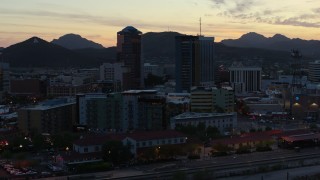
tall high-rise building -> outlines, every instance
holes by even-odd
[[[248,66],[244,66],[241,62],[233,62],[233,63],[230,68],[229,66],[230,74],[230,82],[236,94],[244,94],[249,92],[260,91],[261,89],[261,71],[262,71],[261,67]]]
[[[308,80],[312,82],[320,82],[320,60],[316,60],[318,61],[310,62],[309,63],[309,69]]]
[[[77,95],[78,100],[78,104],[77,104],[79,111],[79,120],[78,120],[80,125],[84,125],[90,128],[98,129],[102,130],[107,128],[107,120],[106,120],[108,115],[107,112],[107,98],[106,94],[100,93],[94,93],[90,94],[81,94]]]
[[[142,32],[131,26],[127,26],[127,27],[117,33],[117,61],[123,64],[126,70],[123,74],[123,78],[122,82],[123,86],[123,90],[136,89],[141,89],[143,86],[142,65],[141,56],[141,38]]]
[[[0,102],[4,101],[3,100],[3,96],[5,92],[9,92],[10,88],[10,80],[9,65],[10,64],[6,63],[1,62],[0,65]]]
[[[214,37],[192,36],[176,36],[176,56],[175,54],[176,61],[176,92],[190,92],[190,88],[193,86],[210,86],[214,84]]]

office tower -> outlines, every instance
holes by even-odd
[[[313,62],[309,62],[309,69],[308,80],[312,82],[320,82],[320,60],[317,60]]]
[[[4,97],[3,97],[5,93],[5,92],[9,92],[10,88],[10,80],[9,65],[10,64],[1,62],[0,65],[0,102],[2,102]]]
[[[175,40],[176,40],[176,52],[175,56],[176,60],[176,92],[190,92],[190,88],[193,86],[212,86],[214,83],[214,58],[213,60],[214,52],[214,37],[182,36],[177,36]]]
[[[230,82],[236,94],[244,94],[249,92],[260,91],[261,89],[261,67],[245,66],[240,62],[233,62],[233,63],[230,68],[229,66],[230,74]]]
[[[117,61],[124,64],[125,71],[123,74],[123,78],[122,82],[123,86],[123,90],[136,89],[141,89],[143,86],[142,68],[141,55],[141,32],[135,28],[131,26],[127,26],[127,27],[117,33]]]

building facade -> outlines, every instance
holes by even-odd
[[[88,128],[92,128],[96,130],[105,130],[107,127],[107,98],[106,94],[100,93],[91,93],[93,94],[77,95],[77,99],[78,104],[77,105],[79,109],[79,125],[84,125],[88,127]]]
[[[308,80],[312,82],[320,82],[320,60],[316,60],[318,61],[310,62],[309,63],[309,68],[308,66],[309,71],[307,72],[309,72],[308,76]]]
[[[105,63],[100,66],[100,80],[102,81],[121,82],[121,86],[122,86],[123,74],[124,70],[123,63]]]
[[[198,86],[202,85],[211,86],[214,84],[214,58],[213,60],[214,52],[214,37],[182,36],[177,36],[175,40],[176,46],[176,52],[175,56],[176,60],[176,92],[190,92],[190,88],[193,86]]]
[[[106,119],[107,123],[107,129],[110,131],[118,131],[122,132],[124,128],[123,128],[122,124],[123,125],[122,121],[123,119],[123,98],[121,93],[111,93],[107,95],[107,115]]]
[[[130,90],[122,92],[123,102],[123,118],[122,123],[123,131],[131,130],[135,129],[139,129],[139,103],[138,99],[141,97],[151,95],[149,96],[153,96],[156,95],[157,91],[155,90]]]
[[[10,90],[10,76],[9,69],[10,67],[8,63],[5,63],[1,62],[0,65],[0,102],[4,101],[3,100],[3,97],[5,92],[9,92]]]
[[[138,98],[139,114],[138,128],[141,130],[163,130],[167,129],[169,122],[166,121],[166,112],[165,114],[166,106],[166,98],[162,96],[143,96]]]
[[[235,113],[201,113],[187,112],[182,114],[181,114],[172,118],[170,123],[171,125],[171,129],[176,129],[174,128],[178,125],[185,125],[183,126],[190,125],[196,126],[200,123],[204,123],[206,127],[206,128],[210,126],[219,129],[220,133],[233,131],[233,129],[237,127],[237,114]]]
[[[230,87],[223,87],[219,88],[213,87],[214,88],[197,87],[193,87],[191,91],[191,97],[190,102],[191,112],[221,112],[219,113],[226,112],[234,112],[234,107],[235,99],[233,89]]]
[[[127,27],[117,33],[117,60],[119,63],[123,63],[124,67],[126,70],[123,74],[123,78],[122,82],[123,86],[123,90],[136,89],[141,89],[143,86],[143,75],[142,71],[141,50],[141,38],[142,32],[131,26],[127,26]]]
[[[260,91],[261,89],[261,71],[262,71],[261,67],[253,67],[245,66],[240,62],[235,62],[229,67],[230,73],[230,82],[236,94],[245,94],[249,92]]]
[[[46,101],[38,104],[39,105],[29,107],[25,107],[18,110],[18,126],[21,131],[26,134],[35,133],[35,134],[39,133],[43,133],[56,134],[60,132],[68,131],[72,131],[72,128],[76,121],[76,104],[74,100],[65,98],[63,99],[55,99]]]

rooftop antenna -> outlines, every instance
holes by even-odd
[[[200,37],[201,35],[201,16],[199,20],[200,26]]]

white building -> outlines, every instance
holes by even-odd
[[[221,133],[226,132],[232,130],[237,127],[237,114],[235,113],[201,113],[187,112],[182,114],[181,114],[172,118],[171,118],[170,122],[171,126],[171,129],[176,129],[174,128],[178,125],[191,125],[196,126],[200,123],[204,123],[206,127],[210,127],[209,126],[218,128],[220,132]]]
[[[240,62],[233,62],[233,63],[230,68],[229,66],[230,74],[230,82],[236,94],[245,94],[249,92],[260,91],[261,89],[261,71],[262,71],[261,67],[253,67],[245,66]]]
[[[122,63],[105,63],[100,66],[100,80],[106,81],[115,81],[113,82],[119,81],[123,82],[123,73],[125,70],[125,69]]]
[[[97,153],[103,151],[103,146],[107,141],[114,140],[121,141],[125,145],[129,145],[131,152],[135,155],[137,155],[137,151],[141,148],[160,147],[164,145],[168,145],[185,144],[187,139],[187,136],[179,132],[172,130],[168,130],[166,131],[146,131],[136,132],[125,134],[116,134],[94,135],[86,137],[76,140],[73,144],[73,151],[77,153],[84,154]]]

